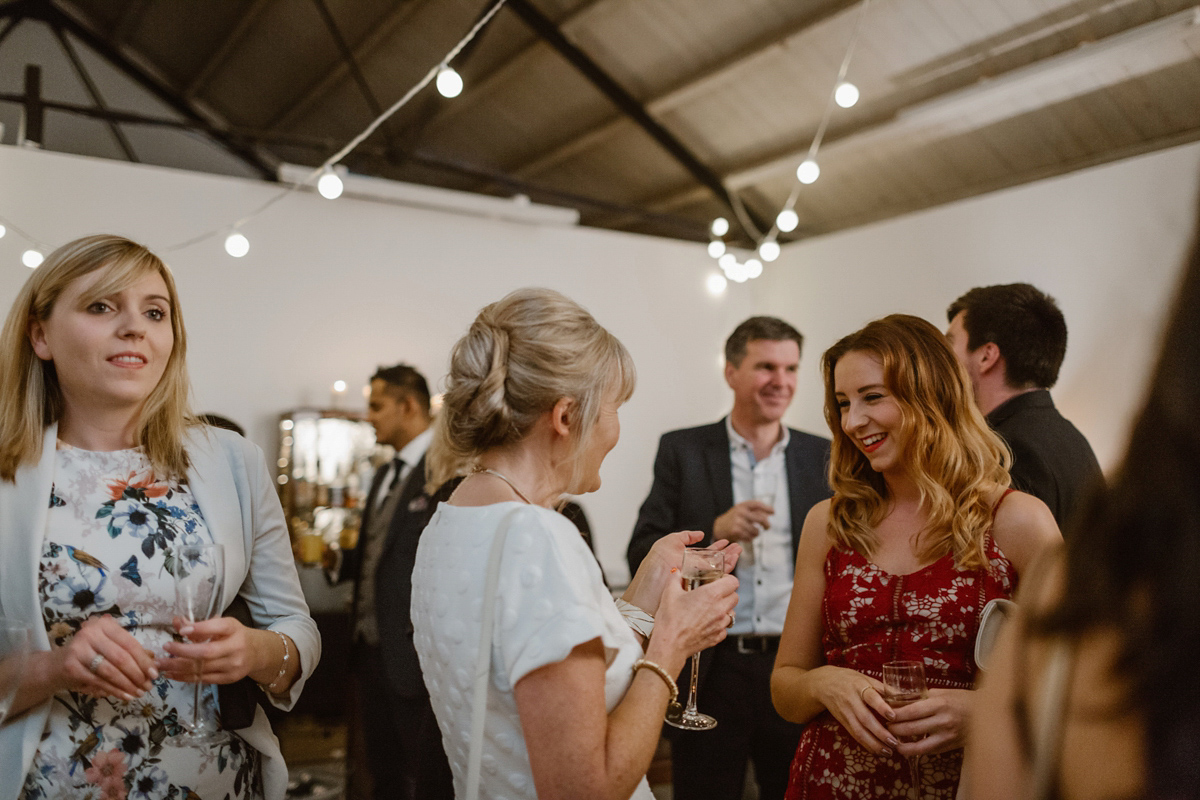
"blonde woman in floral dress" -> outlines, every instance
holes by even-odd
[[[274,706],[290,708],[319,658],[319,637],[299,589],[281,510],[261,450],[235,434],[201,425],[187,408],[186,338],[173,280],[165,265],[141,245],[113,236],[91,236],[60,247],[33,273],[15,300],[0,338],[0,567],[0,613],[34,624],[35,652],[17,690],[12,719],[0,731],[0,799],[175,800],[284,797],[287,772],[264,712],[213,748],[169,746],[191,711],[196,659],[203,659],[202,682],[223,685],[250,676]],[[222,610],[240,595],[250,607],[253,628],[226,616],[186,626],[174,617],[173,563],[180,545],[222,543],[226,556]]]

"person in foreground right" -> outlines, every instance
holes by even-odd
[[[838,341],[823,357],[826,420],[833,434],[830,483],[835,495],[809,511],[800,537],[793,591],[771,682],[773,703],[785,719],[807,725],[794,758],[786,797],[791,800],[897,797],[949,800],[957,791],[967,724],[974,702],[973,646],[983,606],[993,598],[1011,596],[1017,580],[1040,550],[1060,539],[1054,519],[1042,500],[1008,489],[1007,452],[972,401],[967,377],[941,333],[927,320],[892,314]],[[899,661],[922,661],[929,690],[928,697],[893,710],[884,699],[883,664]],[[914,792],[908,759],[916,759],[920,789]]]
[[[979,715],[972,725],[970,753],[973,798],[1086,798],[1090,800],[1191,798],[1200,795],[1200,599],[1200,427],[1196,419],[1200,396],[1200,244],[1198,236],[1166,333],[1144,408],[1136,421],[1125,460],[1106,489],[1093,498],[1076,520],[1079,536],[1069,539],[1022,592],[1020,612],[1004,634],[980,693]]]

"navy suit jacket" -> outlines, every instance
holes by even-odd
[[[706,533],[702,545],[712,543],[714,520],[734,505],[730,445],[725,420],[716,423],[667,433],[661,437],[654,467],[654,480],[649,494],[641,507],[627,551],[630,572],[634,574],[654,543],[665,534],[680,530],[699,530]],[[789,428],[790,438],[785,453],[790,505],[793,553],[794,558],[805,516],[813,506],[831,495],[827,482],[830,442],[824,438]]]
[[[424,491],[425,458],[421,457],[407,476],[387,531],[387,537],[376,569],[375,580],[375,611],[380,639],[380,654],[390,686],[398,695],[411,697],[423,695],[426,691],[413,641],[413,626],[410,618],[412,577],[419,537],[431,518],[436,502]],[[359,547],[345,553],[342,572],[356,580],[352,620],[357,620],[360,612],[358,590],[362,567],[361,552],[364,541],[360,538]],[[379,469],[373,481],[361,524],[361,530],[368,530],[378,493],[387,470]]]

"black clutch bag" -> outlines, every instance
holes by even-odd
[[[219,711],[222,729],[233,730],[249,727],[253,722],[257,704],[262,700],[261,692],[249,676],[230,684],[219,684],[217,688]],[[237,596],[223,615],[236,619],[246,627],[254,627],[248,604],[241,596]]]

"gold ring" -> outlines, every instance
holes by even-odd
[[[872,688],[870,684],[863,686],[860,692],[860,697],[864,703],[866,702],[865,697],[865,692]]]
[[[726,627],[731,628],[735,623],[736,617],[735,612],[729,612],[729,622]]]

